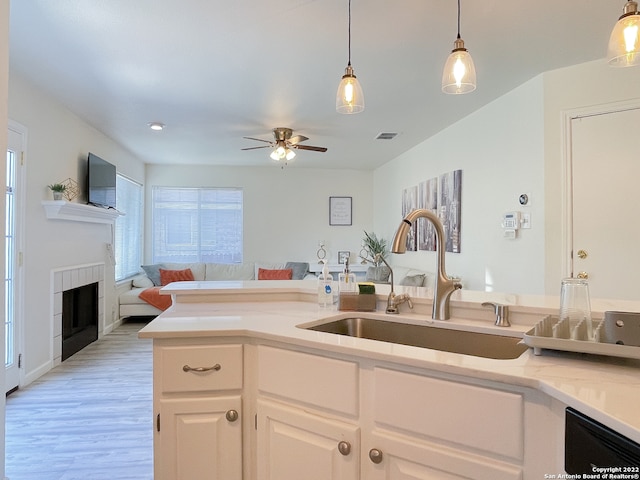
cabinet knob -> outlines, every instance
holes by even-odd
[[[350,454],[351,450],[351,446],[349,442],[345,441],[340,441],[338,444],[338,451],[344,456],[346,456]]]
[[[369,457],[371,461],[375,464],[378,464],[382,462],[383,458],[383,454],[381,450],[374,448],[369,451]]]
[[[239,416],[238,412],[235,410],[231,409],[226,412],[226,419],[230,422],[234,422],[238,420]]]
[[[577,278],[582,279],[587,279],[589,278],[589,274],[586,272],[582,271],[577,274]]]

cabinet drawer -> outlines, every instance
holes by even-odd
[[[240,345],[195,346],[163,347],[160,350],[160,365],[161,391],[166,392],[209,391],[217,390],[238,389],[242,388],[243,380],[243,350],[241,344]]]
[[[375,384],[374,403],[374,420],[379,426],[394,429],[398,429],[440,439],[476,449],[517,459],[522,459],[524,438],[524,403],[522,395],[513,393],[428,377],[379,368],[374,371]]]
[[[258,362],[259,374],[258,387],[261,392],[273,394],[291,400],[301,402],[337,412],[356,416],[358,412],[359,371],[357,363],[264,346],[258,346]]]

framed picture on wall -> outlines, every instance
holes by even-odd
[[[346,262],[350,257],[350,251],[339,251],[338,254],[338,264],[345,264]]]
[[[329,225],[336,226],[348,226],[352,225],[352,197],[329,197]]]

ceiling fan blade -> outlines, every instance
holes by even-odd
[[[320,152],[326,152],[328,148],[324,147],[311,146],[303,145],[292,145],[292,147],[298,149],[315,151]]]
[[[258,146],[254,147],[243,148],[240,150],[251,150],[255,149],[268,148],[272,146],[270,145],[266,145],[262,146]]]
[[[242,137],[246,139],[258,141],[268,143],[273,143],[273,141],[267,140],[251,137]]]
[[[289,140],[289,143],[294,144],[294,145],[301,142],[308,140],[308,137],[300,135],[296,135]]]

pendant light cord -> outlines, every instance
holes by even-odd
[[[457,27],[458,34],[457,32],[457,38],[459,39],[461,38],[460,33],[460,26],[461,20],[460,22],[461,14],[461,8],[460,4],[461,0],[458,0],[458,8],[457,25],[458,29]]]
[[[351,60],[350,62],[351,54],[351,0],[349,0],[348,3],[348,66],[351,66]]]

